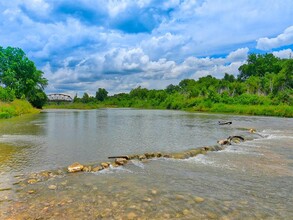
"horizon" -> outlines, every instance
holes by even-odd
[[[271,53],[280,58],[288,58],[292,55],[293,45],[293,24],[292,20],[293,2],[288,0],[252,1],[198,1],[178,0],[166,1],[146,0],[134,1],[128,0],[104,1],[82,0],[75,1],[17,0],[12,2],[8,1],[0,1],[0,25],[2,32],[0,36],[0,45],[4,47],[10,46],[21,48],[43,73],[49,81],[46,93],[62,93],[81,96],[85,92],[91,95],[100,88],[105,88],[110,95],[127,92],[139,86],[149,89],[164,89],[170,84],[176,85],[184,78],[195,79],[209,75],[222,79],[225,73],[238,75],[238,69],[246,60],[249,53]]]

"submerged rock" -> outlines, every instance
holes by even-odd
[[[55,185],[50,185],[49,184],[48,189],[52,190],[56,190],[57,188],[57,186]]]
[[[85,167],[83,165],[77,162],[74,163],[69,166],[68,167],[68,172],[76,172],[83,171],[81,170]]]
[[[198,203],[200,203],[204,201],[204,198],[200,197],[198,197],[198,196],[194,198],[194,201]]]

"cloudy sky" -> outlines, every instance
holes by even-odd
[[[264,53],[273,52],[276,56],[288,58],[293,49],[293,0],[171,0],[167,1],[149,0],[0,0],[0,46],[5,47],[10,46],[22,48],[30,59],[34,61],[38,68],[42,70],[49,81],[49,85],[46,89],[47,94],[58,92],[83,95],[84,91],[94,95],[98,88],[104,88],[112,94],[122,92],[128,92],[132,89],[141,86],[150,89],[162,89],[171,84],[178,84],[182,79],[189,78],[197,79],[209,74],[221,79],[225,72],[238,75],[238,67],[244,63],[249,53]]]

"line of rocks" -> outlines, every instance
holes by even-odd
[[[67,169],[69,173],[84,171],[85,172],[96,172],[113,167],[117,167],[122,166],[126,164],[131,160],[137,160],[144,161],[149,159],[160,158],[186,159],[188,158],[197,156],[199,154],[205,154],[210,151],[216,151],[223,150],[226,143],[220,143],[220,145],[208,146],[203,147],[189,150],[181,152],[166,154],[164,154],[160,152],[156,152],[140,154],[129,155],[115,156],[109,157],[109,159],[116,159],[112,162],[103,162],[96,166],[89,166],[83,165],[77,162],[74,163],[70,165]],[[231,143],[231,140],[228,142]]]
[[[68,167],[67,171],[70,173],[83,171],[86,172],[96,172],[113,167],[117,167],[122,166],[126,164],[131,160],[137,160],[144,161],[149,159],[158,158],[166,158],[181,159],[185,159],[196,156],[199,154],[205,154],[210,151],[219,151],[224,149],[226,145],[230,145],[233,143],[238,143],[246,140],[241,136],[229,136],[228,138],[221,140],[216,141],[219,144],[212,146],[207,146],[176,153],[164,154],[160,152],[156,152],[140,154],[129,155],[113,156],[107,158],[110,159],[116,159],[112,162],[103,162],[99,164],[101,165],[95,166],[89,166],[83,165],[77,162],[74,163],[69,166]],[[248,129],[249,133],[256,133],[256,129]]]

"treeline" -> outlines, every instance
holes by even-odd
[[[202,77],[197,80],[191,79],[184,79],[177,85],[170,85],[161,90],[150,90],[139,87],[131,90],[130,93],[122,93],[111,96],[107,96],[107,90],[100,88],[97,92],[95,97],[90,97],[86,92],[82,98],[75,97],[73,102],[81,102],[85,103],[96,102],[109,106],[126,107],[151,108],[168,109],[182,109],[200,111],[231,112],[264,115],[269,115],[292,116],[293,94],[293,59],[281,59],[276,57],[272,54],[249,54],[247,63],[239,67],[239,75],[235,77],[227,72],[222,79],[218,79],[210,75]]]

